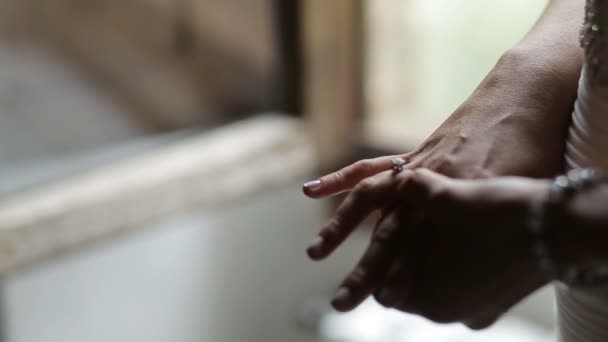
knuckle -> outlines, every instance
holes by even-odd
[[[369,272],[361,266],[357,266],[351,273],[348,278],[346,282],[349,287],[360,288],[365,286],[369,281]]]
[[[399,305],[397,296],[396,295],[396,290],[391,288],[384,288],[378,292],[374,292],[373,296],[375,301],[382,306],[388,308],[395,308]]]
[[[387,246],[395,243],[395,229],[384,228],[382,229],[378,229],[374,234],[372,238],[372,241],[377,244],[384,246]]]
[[[474,177],[470,177],[473,178],[492,178],[497,177],[500,175],[495,171],[490,169],[484,168],[480,168],[479,170],[478,168],[474,174]]]
[[[502,315],[503,314],[495,314],[493,315],[487,315],[483,317],[478,317],[473,320],[469,320],[464,322],[465,325],[472,330],[481,330],[486,329],[493,325],[499,320]]]
[[[339,183],[344,181],[346,178],[345,174],[343,170],[340,170],[333,173],[333,177],[332,177],[334,181]]]
[[[394,304],[396,304],[393,308],[397,309],[402,312],[414,315],[421,316],[418,306],[411,301],[406,299],[400,298],[399,302]],[[408,298],[412,295],[407,295],[406,298]]]
[[[333,241],[337,239],[340,233],[341,229],[343,225],[343,221],[340,217],[336,216],[336,217],[331,218],[327,224],[326,225],[322,232],[322,235],[327,239],[331,241]]]
[[[418,170],[407,170],[399,174],[399,177],[396,183],[396,187],[398,192],[401,193],[412,187],[418,187],[419,185],[415,179],[415,175],[417,171]]]
[[[424,193],[428,195],[430,191],[430,186],[426,180],[424,172],[427,170],[425,169],[417,169],[413,170],[408,179],[405,180],[406,184],[403,185],[415,188],[419,192]]]
[[[452,175],[453,172],[455,168],[455,161],[451,158],[446,157],[440,160],[435,168],[435,171],[442,174],[447,175]]]
[[[472,330],[477,331],[483,330],[490,327],[495,322],[484,321],[486,322],[473,322],[465,323],[465,324],[468,328]]]
[[[374,191],[377,185],[376,181],[372,178],[367,178],[359,182],[355,188],[355,192],[356,194],[364,197],[371,193],[373,191]]]
[[[366,174],[370,172],[373,168],[374,164],[373,160],[369,159],[364,159],[359,161],[354,164],[354,170],[355,170],[360,174]]]
[[[455,197],[454,189],[447,184],[443,183],[439,184],[436,183],[429,186],[428,193],[429,198],[435,207],[442,208],[449,205],[454,201]]]
[[[386,297],[381,296],[377,294],[374,294],[373,297],[376,302],[382,306],[386,308],[394,308],[395,306],[393,302],[388,300]]]
[[[425,172],[429,169],[418,168],[420,169],[413,170],[411,176],[411,182],[412,182],[419,185],[426,185],[425,176]]]
[[[426,318],[435,323],[441,324],[445,324],[452,323],[456,321],[451,315],[443,310],[433,309],[428,309],[421,312],[419,314]]]
[[[453,196],[453,195],[450,189],[445,186],[439,185],[435,185],[437,186],[434,186],[430,193],[431,197],[432,200],[438,203],[443,204],[449,202],[449,201]]]

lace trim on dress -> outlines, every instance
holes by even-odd
[[[608,45],[608,35],[606,31],[608,28],[608,1],[600,0],[587,0],[585,8],[585,20],[580,32],[580,44],[585,50],[585,57],[587,66],[589,69],[589,78],[588,82],[595,86],[599,85],[604,86],[608,86],[608,62],[606,57]]]

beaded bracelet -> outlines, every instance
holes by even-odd
[[[549,207],[561,207],[577,194],[607,181],[605,177],[598,171],[590,169],[573,170],[564,175],[557,177],[551,182],[548,195],[545,201],[533,203],[530,207],[527,223],[527,227],[532,239],[532,254],[537,261],[540,269],[545,272],[553,279],[569,286],[580,287],[592,287],[608,283],[608,266],[585,269],[576,266],[564,268],[552,253],[549,243],[550,227],[547,227],[545,218]]]

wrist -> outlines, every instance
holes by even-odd
[[[541,270],[552,278],[569,286],[582,287],[593,287],[606,284],[608,280],[608,256],[605,250],[606,230],[608,223],[608,216],[603,209],[608,193],[607,179],[600,173],[594,170],[572,170],[566,175],[558,177],[551,183],[543,201],[533,202],[530,207],[527,226],[533,240],[532,249]]]
[[[559,56],[550,55],[545,50],[538,48],[533,48],[522,46],[517,46],[505,52],[498,61],[491,73],[496,74],[497,78],[507,82],[511,82],[527,88],[535,87],[539,95],[548,102],[555,102],[555,95],[570,97],[570,102],[574,101],[576,95],[580,73],[582,66],[582,55],[578,58],[571,56],[557,55]]]
[[[584,60],[584,50],[579,45],[577,39],[572,42],[567,44],[559,44],[547,46],[546,44],[536,44],[525,42],[513,47],[503,54],[502,59],[507,63],[518,65],[523,65],[529,68],[533,68],[542,76],[555,81],[561,86],[571,88],[577,87]]]
[[[564,258],[574,264],[593,266],[608,263],[608,249],[605,242],[608,241],[608,214],[604,205],[608,202],[608,185],[603,184],[576,195],[572,200],[568,202],[560,212],[554,214],[557,227],[559,232],[559,236],[556,242],[559,250],[564,254]]]

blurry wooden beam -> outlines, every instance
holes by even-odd
[[[305,0],[300,2],[301,6],[303,31],[304,97],[304,108],[312,127],[318,160],[318,167],[322,170],[335,167],[337,163],[343,162],[351,156],[356,139],[360,132],[360,125],[364,110],[363,91],[363,59],[364,39],[363,0]]]
[[[279,109],[274,104],[278,59],[275,35],[273,0],[10,0],[1,1],[21,2],[28,10],[33,32],[48,42],[60,48],[75,65],[79,66],[106,91],[133,107],[133,112],[144,121],[149,121],[152,128],[163,130],[185,127],[200,123],[223,123],[240,115]]]
[[[153,153],[117,163],[22,193],[0,198],[0,277],[55,255],[133,230],[139,229],[189,209],[200,211],[217,209],[244,200],[253,194],[300,179],[312,172],[313,156],[308,137],[304,133],[301,121],[271,114],[244,121],[168,146]]]
[[[282,100],[281,106],[288,113],[301,115],[303,111],[302,106],[302,88],[303,90],[302,77],[303,66],[302,63],[302,21],[300,0],[273,0],[274,6],[276,27],[281,68],[280,74],[282,87],[280,96]]]

